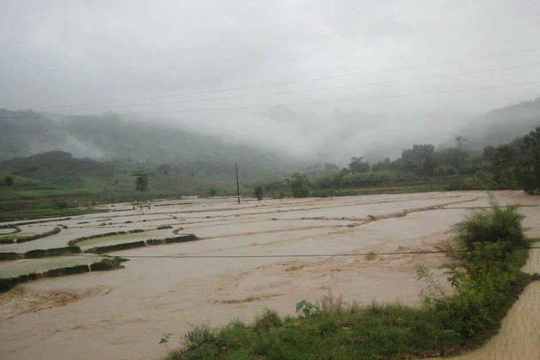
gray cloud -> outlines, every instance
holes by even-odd
[[[540,94],[540,84],[523,84],[540,78],[540,8],[536,1],[495,0],[491,1],[361,1],[343,0],[331,1],[248,2],[236,0],[192,1],[39,1],[0,1],[0,107],[15,109],[30,108],[55,112],[84,114],[117,111],[224,136],[232,141],[251,142],[324,160],[338,161],[354,154],[367,153],[380,149],[394,154],[413,143],[442,141],[465,122],[466,116],[536,97]],[[504,56],[484,55],[510,53]]]

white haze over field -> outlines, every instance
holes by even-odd
[[[351,155],[376,158],[383,154],[395,156],[414,143],[439,143],[446,140],[477,114],[540,96],[540,2],[533,0],[498,0],[484,1],[438,0],[422,1],[296,0],[292,1],[186,0],[180,1],[84,0],[0,1],[0,108],[23,109],[68,114],[97,114],[112,111],[220,136],[228,141],[254,144],[321,161],[346,162]]]

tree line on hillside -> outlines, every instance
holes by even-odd
[[[360,157],[353,157],[347,167],[339,171],[335,171],[314,179],[304,174],[297,173],[284,180],[257,186],[257,197],[262,197],[260,188],[275,196],[282,197],[289,194],[295,197],[304,197],[322,189],[357,188],[402,186],[408,184],[428,182],[447,183],[446,190],[509,189],[522,189],[531,194],[540,194],[540,126],[533,131],[507,144],[495,147],[487,146],[481,151],[467,150],[462,145],[465,139],[456,137],[456,147],[436,151],[433,144],[419,144],[403,151],[400,158],[393,161],[389,159],[372,164]]]
[[[14,186],[14,179],[13,175],[31,179],[37,180],[52,184],[60,185],[66,188],[79,188],[84,186],[86,178],[111,179],[114,174],[114,164],[101,162],[85,158],[81,159],[75,158],[69,153],[61,151],[52,151],[45,153],[39,154],[23,158],[16,158],[0,162],[0,170],[7,171],[12,175],[8,177],[12,180],[9,185],[5,180],[3,185]]]

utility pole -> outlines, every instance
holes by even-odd
[[[240,204],[240,198],[239,185],[238,170],[238,166],[236,162],[235,163],[236,180],[237,194],[238,204]]]

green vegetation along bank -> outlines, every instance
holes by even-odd
[[[347,167],[341,170],[337,166],[330,164],[312,166],[303,173],[296,173],[289,177],[270,182],[255,184],[253,191],[254,196],[261,200],[264,195],[277,198],[286,197],[333,196],[434,191],[477,190],[523,190],[530,194],[540,194],[540,126],[527,135],[517,138],[510,143],[496,147],[488,146],[481,151],[464,148],[463,142],[467,139],[458,136],[455,147],[438,150],[431,144],[419,144],[403,151],[401,157],[393,161],[389,159],[372,164],[359,157],[353,157]]]

